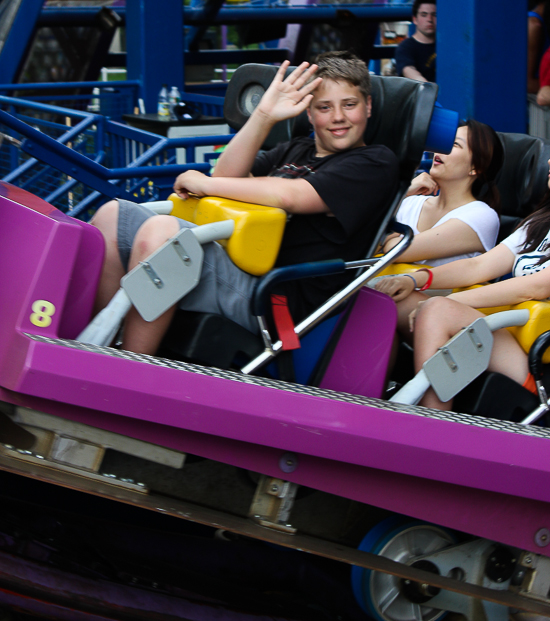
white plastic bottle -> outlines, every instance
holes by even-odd
[[[93,113],[100,113],[100,90],[97,86],[92,89],[92,98],[90,102],[87,107],[87,111]]]
[[[170,117],[170,108],[168,98],[168,93],[167,86],[168,85],[164,84],[161,89],[159,93],[158,99],[157,114],[159,117],[166,118]]]
[[[170,116],[172,119],[176,119],[176,116],[174,110],[175,105],[181,101],[181,96],[179,91],[176,86],[172,86],[168,96],[169,104]]]

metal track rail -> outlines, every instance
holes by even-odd
[[[0,470],[119,502],[179,518],[290,548],[299,550],[338,561],[393,575],[400,578],[428,584],[438,588],[489,601],[516,609],[550,617],[550,602],[510,591],[501,591],[475,585],[425,571],[370,553],[361,551],[331,542],[300,534],[290,535],[266,528],[246,519],[183,501],[155,495],[146,495],[119,484],[117,479],[104,477],[104,481],[97,477],[93,479],[61,470],[28,452],[23,454],[5,447],[0,447]]]

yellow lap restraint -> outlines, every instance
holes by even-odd
[[[525,352],[528,353],[530,348],[537,337],[544,332],[550,330],[550,301],[528,301],[513,305],[477,309],[481,312],[488,315],[507,310],[528,309],[530,313],[530,320],[523,326],[507,328],[514,336]],[[421,267],[430,267],[428,266],[404,263],[396,263],[389,266],[383,271],[381,275],[386,275],[406,273],[412,273]],[[550,349],[543,355],[543,363],[550,363]],[[474,287],[454,289],[454,292],[475,288],[484,285],[475,285]]]
[[[235,231],[228,240],[218,240],[223,245],[232,261],[242,270],[256,276],[261,276],[273,268],[278,254],[286,222],[286,212],[278,208],[262,206],[224,198],[210,197],[182,199],[173,193],[169,198],[173,204],[171,215],[201,225],[232,219],[235,223]]]

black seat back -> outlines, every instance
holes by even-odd
[[[512,232],[519,222],[535,209],[548,188],[548,160],[550,156],[550,141],[544,139],[523,134],[509,133],[498,133],[504,148],[504,163],[496,179],[501,198],[501,227],[499,235],[499,241],[507,237]]]

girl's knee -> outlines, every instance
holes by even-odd
[[[431,297],[420,303],[417,314],[417,319],[423,318],[424,319],[442,316],[449,311],[449,304],[451,301],[446,299],[445,297],[437,296],[435,297]]]
[[[456,322],[456,315],[457,311],[456,306],[457,303],[442,296],[437,296],[429,298],[420,304],[416,313],[415,322],[415,333],[419,333],[432,332],[435,330],[451,330]]]

